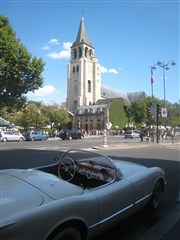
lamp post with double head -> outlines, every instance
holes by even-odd
[[[165,79],[166,81],[165,77],[166,79],[165,74],[165,70],[169,70],[170,69],[170,65],[173,66],[177,65],[176,64],[175,61],[171,61],[167,63],[166,63],[159,61],[157,63],[158,66],[163,68],[163,82],[164,96],[164,107],[166,110],[166,94]]]
[[[175,61],[171,61],[167,63],[166,63],[159,61],[157,63],[158,66],[163,68],[163,81],[164,97],[164,109],[161,110],[161,115],[164,119],[165,117],[165,128],[166,130],[167,122],[167,115],[166,100],[166,92],[165,81],[166,79],[165,74],[165,70],[169,70],[170,68],[170,66],[174,66],[176,65]],[[165,138],[167,139],[167,134]]]

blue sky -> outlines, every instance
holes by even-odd
[[[147,96],[151,96],[151,72],[150,68],[160,60],[166,64],[173,60],[176,62],[176,66],[170,66],[170,70],[165,71],[166,100],[172,103],[180,101],[179,90],[179,0],[150,1],[146,0],[140,1],[124,1],[120,0],[112,1],[100,1],[95,0],[88,1],[58,0],[54,1],[38,0],[14,0],[10,1],[6,0],[0,0],[0,13],[8,18],[17,36],[31,54],[39,58],[41,57],[46,64],[43,74],[44,80],[43,88],[38,90],[35,94],[27,94],[28,99],[38,101],[61,103],[66,101],[67,89],[67,65],[70,60],[70,46],[76,39],[81,18],[83,14],[87,32],[90,40],[95,48],[95,55],[102,67],[101,84],[126,92],[146,91]],[[154,72],[154,79],[153,90],[154,96],[160,99],[164,99],[163,68],[158,67]]]

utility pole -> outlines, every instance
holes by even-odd
[[[158,144],[159,140],[159,117],[161,114],[161,105],[159,104],[157,104],[157,109],[156,107],[157,110],[156,115],[157,113],[156,119],[157,123],[156,130],[156,141]]]

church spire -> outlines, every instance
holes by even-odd
[[[87,34],[85,25],[83,16],[82,16],[78,32],[77,37],[75,43],[76,44],[84,43],[90,46],[92,46],[91,42],[90,42]]]

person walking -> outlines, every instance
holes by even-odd
[[[144,132],[144,128],[142,127],[140,132],[140,136],[141,142],[143,142]]]

